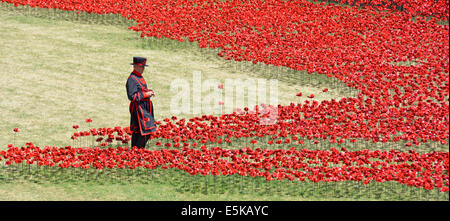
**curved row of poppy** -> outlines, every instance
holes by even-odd
[[[97,147],[91,148],[73,148],[69,146],[64,148],[50,147],[39,148],[28,142],[26,147],[17,147],[10,145],[7,151],[0,151],[0,162],[3,161],[7,165],[25,163],[29,165],[37,164],[39,166],[55,166],[63,168],[78,168],[87,169],[92,167],[100,170],[104,168],[125,168],[134,169],[139,167],[150,169],[160,168],[164,169],[173,168],[182,170],[192,175],[198,174],[205,175],[218,175],[238,174],[243,176],[264,177],[268,180],[280,180],[284,179],[301,181],[308,180],[315,182],[361,181],[362,183],[395,181],[399,183],[422,188],[429,190],[437,188],[447,193],[449,184],[449,152],[439,152],[420,154],[414,151],[404,152],[394,150],[388,151],[375,151],[365,150],[351,152],[332,148],[328,151],[320,150],[297,150],[293,148],[286,150],[267,150],[259,148],[253,149],[247,147],[237,150],[224,149],[217,147],[208,149],[204,146],[199,149],[190,149],[192,148],[152,150],[123,147],[103,149]]]
[[[439,142],[444,145],[448,143],[448,124],[432,124],[426,121],[415,121],[414,123],[393,118],[383,118],[384,114],[380,115],[365,109],[359,111],[354,107],[360,104],[352,97],[347,104],[347,112],[338,112],[332,107],[341,104],[333,100],[329,102],[323,102],[319,105],[317,101],[300,104],[285,106],[279,105],[276,111],[270,105],[261,105],[261,109],[251,110],[247,108],[228,114],[218,116],[205,115],[188,119],[179,119],[175,116],[157,122],[158,128],[156,132],[151,134],[151,139],[165,138],[172,141],[174,147],[184,146],[183,142],[198,141],[200,145],[208,143],[230,143],[232,138],[240,138],[255,139],[267,137],[267,144],[278,144],[287,142],[287,137],[291,138],[288,143],[295,142],[302,144],[304,138],[311,140],[316,144],[320,142],[326,142],[342,144],[346,140],[355,143],[357,138],[376,143],[396,142],[401,141],[407,142],[406,146],[418,145],[431,141]],[[89,130],[74,132],[71,138],[76,139],[87,136],[96,136],[97,142],[102,142],[103,147],[116,140],[128,143],[132,134],[128,127],[117,127],[111,128],[93,128]],[[396,112],[396,109],[387,109],[393,112],[399,117],[408,117],[406,113]],[[403,132],[398,135],[392,127],[397,127]],[[269,122],[274,123],[268,125],[261,122]],[[444,118],[448,123],[448,115]],[[433,118],[430,114],[427,118]],[[368,120],[369,116],[373,119]]]

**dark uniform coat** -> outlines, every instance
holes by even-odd
[[[134,133],[140,132],[141,135],[147,135],[156,130],[156,126],[154,116],[154,111],[152,102],[149,97],[144,95],[145,92],[149,91],[146,84],[145,80],[141,74],[137,72],[133,71],[128,78],[126,85],[128,99],[130,100],[130,104],[129,109],[131,115],[130,126],[130,130]]]

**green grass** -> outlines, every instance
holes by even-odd
[[[284,180],[266,181],[264,177],[244,177],[239,175],[217,176],[190,175],[175,169],[161,169],[149,170],[140,168],[135,170],[123,169],[105,169],[101,170],[91,169],[64,169],[53,167],[41,167],[22,165],[13,165],[0,171],[0,200],[115,200],[136,200],[140,201],[161,200],[170,200],[195,201],[199,200],[214,201],[246,200],[269,201],[331,201],[335,200],[346,201],[358,200],[367,201],[379,200],[398,201],[402,200],[441,201],[448,200],[448,193],[443,193],[436,190],[431,191],[399,184],[395,182],[371,183],[365,186],[360,182],[345,181],[347,182],[315,183],[308,181],[301,182]]]

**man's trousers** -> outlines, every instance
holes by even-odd
[[[132,147],[136,146],[138,148],[145,148],[146,144],[150,137],[150,134],[146,135],[141,135],[141,133],[139,132],[135,133],[133,133],[132,136],[131,141]]]

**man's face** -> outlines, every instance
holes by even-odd
[[[141,66],[135,65],[134,68],[137,72],[142,74],[144,72],[145,66]]]

